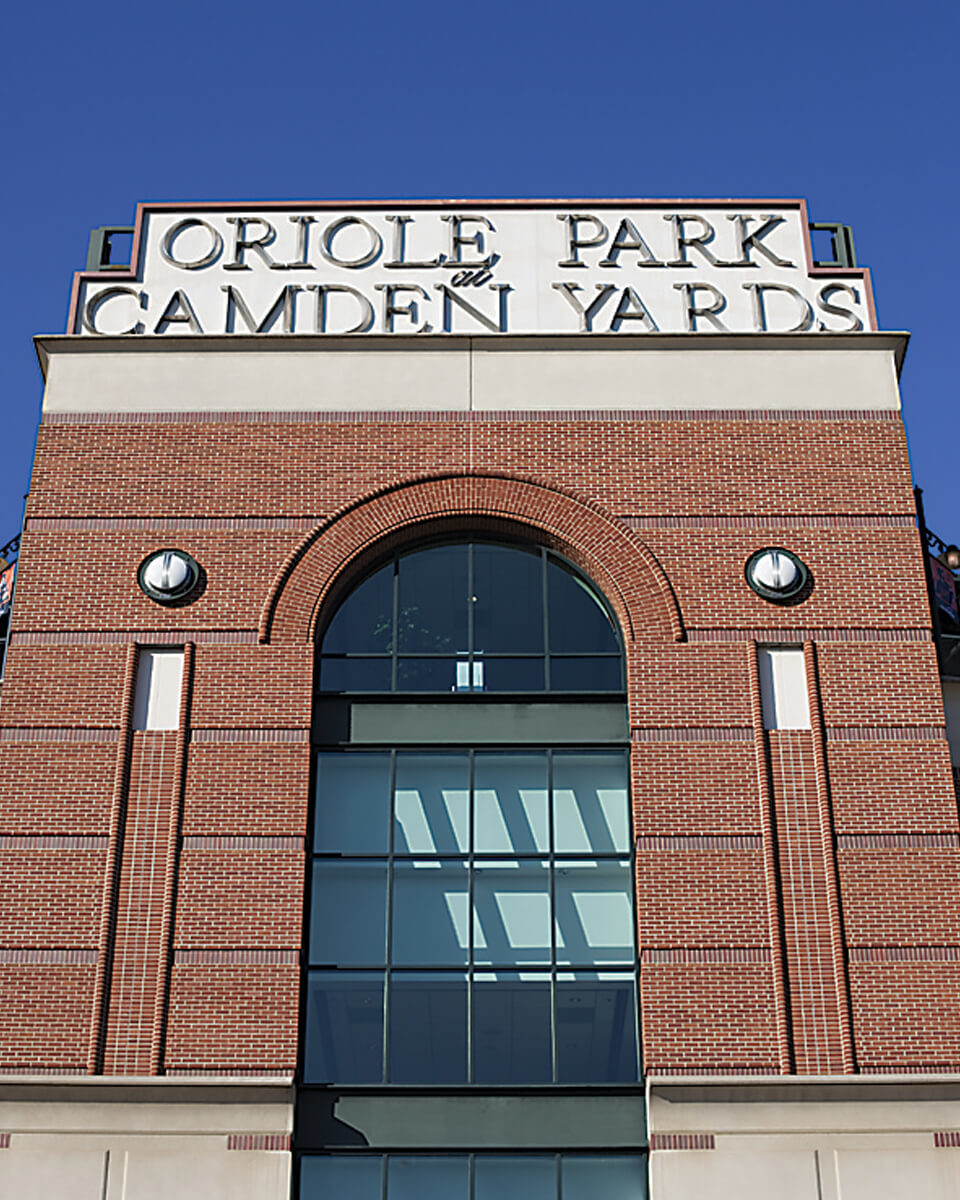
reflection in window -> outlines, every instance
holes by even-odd
[[[633,1154],[513,1154],[416,1154],[408,1155],[344,1154],[303,1155],[300,1165],[299,1200],[326,1200],[330,1197],[345,1197],[354,1200],[578,1200],[643,1200],[647,1196],[645,1156]]]
[[[322,752],[318,757],[305,1074],[306,1082],[487,1083],[628,1082],[637,1080],[635,962],[626,755],[623,751]]]
[[[622,659],[619,634],[603,599],[579,572],[546,549],[474,541],[428,546],[399,554],[360,583],[341,604],[328,625],[321,644],[319,687],[322,692],[498,693],[503,692],[615,692],[623,690]]]

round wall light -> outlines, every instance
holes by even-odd
[[[198,563],[186,552],[176,549],[162,549],[149,554],[140,564],[137,575],[139,586],[144,593],[159,604],[171,604],[184,599],[195,589],[201,577],[201,570]]]
[[[747,583],[762,598],[775,603],[783,603],[794,599],[803,592],[810,578],[809,569],[795,554],[781,547],[767,547],[755,552],[747,562],[744,573]]]

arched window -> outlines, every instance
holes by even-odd
[[[538,1088],[549,1108],[534,1120],[532,1107],[517,1109],[508,1135],[490,1125],[488,1108],[463,1116],[463,1152],[449,1168],[481,1183],[500,1161],[485,1156],[485,1146],[513,1145],[526,1153],[536,1120],[557,1127],[556,1155],[524,1160],[553,1195],[578,1196],[573,1179],[638,1172],[639,1158],[565,1158],[566,1146],[608,1147],[609,1130],[597,1107],[573,1106],[575,1091],[602,1085],[640,1092],[636,954],[623,656],[618,627],[594,585],[561,557],[541,547],[496,544],[478,537],[402,550],[358,582],[321,628],[314,724],[315,766],[301,1092],[360,1088],[389,1105],[389,1094],[404,1089],[404,1104],[428,1104],[432,1089],[457,1090],[463,1105],[472,1092]],[[336,1157],[337,1126],[318,1117],[300,1121],[305,1173],[367,1172],[372,1196],[382,1184],[393,1200],[392,1158],[344,1164]],[[403,1145],[395,1125],[379,1133],[361,1129],[369,1147]],[[633,1151],[643,1144],[640,1118]]]
[[[369,575],[349,594],[329,623],[322,640],[320,688],[329,692],[614,692],[623,689],[622,651],[616,626],[603,599],[584,576],[548,550],[472,540],[424,547],[400,553]]]

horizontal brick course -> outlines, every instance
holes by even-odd
[[[309,787],[310,753],[308,744],[273,743],[246,745],[194,742],[190,749],[183,828],[184,835],[223,833],[305,836]]]
[[[214,728],[253,727],[307,727],[310,721],[313,662],[313,648],[307,645],[275,647],[201,645],[197,647],[192,719],[194,725]]]
[[[0,849],[0,894],[4,899],[0,907],[0,947],[95,947],[97,943],[99,912],[106,860],[106,846],[99,843],[97,849]]]
[[[839,849],[838,860],[847,934],[850,945],[901,945],[960,944],[960,847],[955,845],[949,848],[917,848]]]
[[[689,850],[664,848],[637,851],[637,902],[640,949],[655,946],[719,946],[763,943],[767,935],[767,919],[764,895],[762,857],[759,849]]]
[[[0,834],[57,832],[106,834],[109,823],[109,795],[116,764],[116,742],[62,743],[4,741],[0,754]]]
[[[117,726],[120,718],[121,693],[125,648],[121,645],[104,646],[36,647],[19,647],[9,653],[3,684],[2,705],[2,722],[8,726],[43,726],[92,728]]]
[[[84,1070],[95,970],[94,965],[48,964],[0,965],[0,1059],[6,1068],[28,1074],[37,1070],[70,1072]]]
[[[302,899],[304,880],[304,850],[281,850],[193,849],[185,847],[181,855],[180,880],[175,937],[176,948],[298,947],[301,941]]]
[[[960,962],[852,963],[850,968],[854,1021],[862,1070],[882,1068],[910,1070],[922,1064],[955,1072],[960,1061]]]
[[[950,760],[948,744],[943,740],[938,742],[831,742],[829,749],[830,776],[833,789],[833,810],[838,833],[953,829],[957,827],[957,802],[948,775]]]
[[[233,1069],[292,1071],[296,1066],[299,977],[299,968],[294,965],[177,965],[173,967],[170,1006],[170,1017],[165,1065],[169,1071]]]
[[[777,1055],[772,971],[768,964],[731,963],[645,965],[640,973],[645,1065],[648,1072],[685,1074],[689,1069],[709,1064],[713,1068],[757,1068],[777,1074]]]
[[[692,834],[709,833],[757,833],[760,829],[760,812],[756,789],[756,757],[752,740],[731,744],[675,742],[667,743],[635,743],[631,753],[635,826],[638,835],[681,831]]]
[[[614,510],[633,514],[766,513],[901,513],[913,511],[903,426],[891,420],[818,420],[559,421],[553,422],[432,420],[376,420],[373,435],[363,421],[287,423],[174,420],[148,424],[127,421],[95,426],[42,423],[28,516],[107,515],[142,516],[268,515],[293,517],[329,512],[404,470],[484,468],[567,480],[569,486]],[[130,460],[152,463],[150,487],[144,489],[139,473],[129,471]]]

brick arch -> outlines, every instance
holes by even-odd
[[[301,643],[315,640],[320,609],[339,600],[370,564],[400,546],[441,534],[473,531],[504,538],[532,540],[564,555],[592,579],[614,609],[627,643],[636,640],[682,641],[684,637],[682,617],[670,583],[652,552],[634,533],[596,505],[537,481],[490,474],[435,475],[402,483],[356,500],[313,528],[287,558],[271,586],[259,618],[260,643]]]

